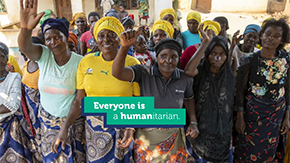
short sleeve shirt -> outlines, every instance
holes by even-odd
[[[56,62],[53,54],[46,46],[42,46],[43,51],[41,57],[37,62],[39,66],[39,75],[38,86],[40,94],[40,102],[44,109],[52,115],[58,117],[66,117],[70,109],[72,103],[74,99],[76,91],[76,75],[78,64],[83,57],[73,52],[72,51],[69,61],[65,65],[59,66]]]
[[[167,82],[164,77],[163,78],[160,72],[159,72],[157,64],[150,67],[145,65],[137,65],[131,67],[134,73],[134,77],[133,81],[139,83],[141,91],[141,96],[154,96],[155,100],[155,108],[183,108],[183,99],[188,99],[193,97],[193,92],[192,88],[193,84],[193,78],[186,76],[184,72],[180,69],[176,68],[171,77]]]
[[[89,96],[134,96],[132,95],[139,96],[140,94],[140,89],[138,83],[131,83],[119,80],[112,76],[112,67],[113,61],[105,61],[102,56],[102,52],[98,53],[91,53],[87,55],[81,60],[77,73],[77,89],[84,89],[88,97]],[[141,63],[133,57],[127,55],[125,62],[125,66],[132,66]]]

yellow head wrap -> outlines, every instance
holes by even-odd
[[[219,35],[219,34],[221,30],[220,24],[218,22],[210,20],[206,20],[202,22],[204,24],[203,29],[204,31],[207,26],[209,27],[206,29],[212,29],[216,36]]]
[[[199,12],[193,11],[191,12],[187,15],[187,21],[192,19],[196,20],[199,24],[201,21],[201,16]]]
[[[107,16],[108,17],[104,17],[97,21],[94,26],[94,32],[95,40],[97,40],[98,34],[101,30],[105,29],[110,30],[116,33],[120,39],[120,36],[123,31],[124,33],[124,28],[120,21],[116,18],[115,17]]]
[[[173,16],[174,20],[178,19],[177,18],[177,15],[175,10],[172,8],[165,8],[167,9],[163,9],[160,13],[160,17],[161,21],[167,14],[168,16],[168,14]]]
[[[274,18],[270,18],[272,17],[265,19],[262,24],[261,27],[263,27],[266,23],[268,21],[274,19],[272,20],[277,20]]]
[[[162,30],[167,34],[169,38],[173,38],[174,30],[173,26],[167,21],[163,20],[157,20],[153,25],[152,31],[154,36],[155,31],[158,29]]]
[[[86,21],[87,21],[85,13],[81,12],[80,13],[76,13],[73,17],[73,19],[70,23],[71,26],[75,25],[75,21],[79,18],[84,18],[85,20]]]

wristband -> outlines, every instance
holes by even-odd
[[[196,122],[190,122],[190,124],[197,125],[199,124]]]

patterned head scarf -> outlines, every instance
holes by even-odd
[[[2,42],[0,42],[0,50],[3,54],[7,55],[6,56],[8,60],[9,53],[9,49],[6,44],[5,44]]]
[[[220,33],[221,29],[220,24],[218,22],[209,20],[206,20],[202,22],[204,25],[203,30],[205,30],[205,29],[208,25],[208,29],[212,29],[216,36]]]
[[[161,21],[166,15],[172,15],[175,21],[177,19],[177,15],[175,10],[172,8],[165,8],[167,9],[163,9],[160,13],[160,17]]]
[[[124,28],[120,21],[117,18],[108,16],[109,17],[104,17],[97,21],[95,25],[94,26],[94,32],[95,40],[97,40],[98,33],[102,30],[105,29],[110,30],[116,33],[120,39],[120,36],[123,31],[124,33]]]
[[[261,29],[262,28],[258,25],[254,24],[249,24],[245,29],[244,34],[251,33],[252,32],[259,33]]]
[[[75,25],[75,21],[79,18],[81,18],[85,19],[86,23],[87,21],[85,13],[81,12],[80,13],[76,13],[73,17],[73,19],[70,23],[71,26]]]
[[[201,16],[199,12],[193,11],[191,12],[187,15],[187,21],[191,20],[192,19],[196,20],[199,24],[201,21]]]
[[[75,34],[71,32],[69,32],[68,42],[69,41],[71,41],[75,46],[76,48],[78,44],[78,36]]]
[[[167,34],[169,38],[173,38],[174,30],[174,29],[171,24],[167,21],[163,20],[158,20],[153,24],[153,28],[152,31],[154,36],[155,31],[158,29],[163,30],[166,34],[167,32]]]
[[[44,37],[45,32],[50,29],[55,29],[60,31],[67,37],[69,37],[69,31],[67,25],[62,21],[64,20],[58,19],[54,19],[50,18],[46,20],[45,20],[41,26],[41,30]]]

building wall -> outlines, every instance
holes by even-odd
[[[212,0],[197,0],[197,9],[201,12],[210,13],[212,8]]]
[[[235,0],[233,4],[233,0],[212,0],[212,6],[211,11],[216,12],[248,12],[259,13],[263,13],[267,12],[267,10],[268,0]]]
[[[167,1],[163,0],[155,0],[155,5],[154,18],[155,20],[159,20],[160,18],[160,13],[163,9],[167,8],[171,8],[172,6],[172,0],[165,0]]]

